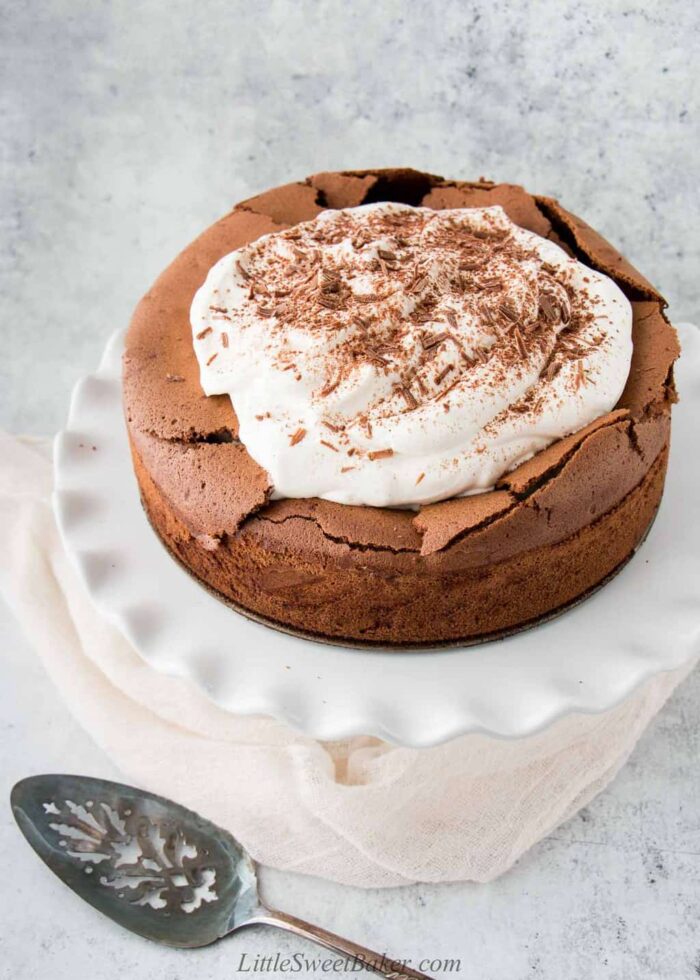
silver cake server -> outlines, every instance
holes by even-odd
[[[269,924],[304,937],[345,956],[391,980],[430,980],[426,975],[325,930],[280,911],[267,908],[259,898],[254,863],[238,842],[227,832],[192,811],[162,797],[123,784],[87,777],[51,774],[29,777],[17,783],[10,794],[13,814],[26,839],[51,870],[79,896],[120,925],[144,937],[168,945],[187,948],[205,946],[248,925]]]

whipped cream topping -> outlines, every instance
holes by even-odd
[[[252,458],[268,472],[275,497],[317,497],[346,504],[398,507],[414,506],[492,488],[501,476],[556,440],[576,431],[615,407],[627,380],[632,352],[630,303],[611,279],[579,263],[556,244],[513,224],[499,206],[438,211],[391,203],[322,212],[316,219],[263,237],[216,262],[190,307],[194,346],[206,395],[229,394],[239,423],[239,437]]]

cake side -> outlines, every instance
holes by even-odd
[[[322,639],[342,639],[369,645],[402,647],[465,642],[506,634],[559,612],[600,585],[624,566],[651,525],[662,495],[668,455],[665,447],[637,485],[612,509],[565,539],[545,542],[494,561],[488,534],[424,559],[418,552],[367,549],[328,537],[317,523],[294,515],[285,524],[286,534],[275,534],[280,525],[273,516],[262,514],[248,520],[239,533],[215,544],[193,534],[152,479],[136,449],[131,448],[146,514],[169,551],[199,580],[225,600],[270,623]],[[295,546],[289,548],[290,532]]]

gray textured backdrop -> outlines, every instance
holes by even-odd
[[[491,176],[559,196],[617,243],[668,296],[675,318],[697,318],[700,306],[698,278],[698,70],[699,19],[694,0],[636,3],[523,0],[464,3],[415,0],[348,0],[344,3],[283,0],[185,0],[4,2],[0,50],[3,174],[1,199],[3,356],[0,360],[0,426],[37,432],[54,430],[63,419],[68,390],[76,378],[95,364],[107,333],[125,323],[136,300],[176,251],[240,197],[319,169],[407,164],[455,177]]]

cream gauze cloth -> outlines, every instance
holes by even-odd
[[[213,705],[188,681],[158,673],[144,662],[121,634],[95,611],[61,545],[50,505],[52,474],[48,442],[23,440],[0,434],[0,541],[0,587],[74,716],[131,782],[181,802],[231,831],[260,863],[358,886],[396,886],[416,881],[489,880],[503,873],[532,845],[590,801],[615,776],[646,726],[693,665],[655,676],[620,705],[604,714],[567,716],[536,736],[513,741],[472,734],[431,749],[404,749],[367,736],[323,744],[267,717],[237,717]]]

